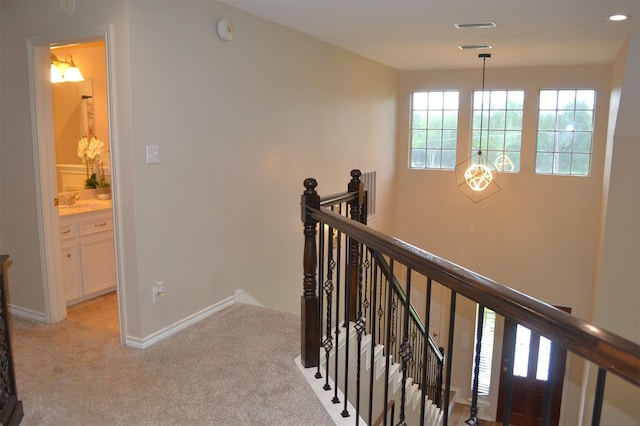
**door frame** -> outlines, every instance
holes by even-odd
[[[39,234],[45,321],[51,323],[62,321],[67,313],[63,278],[61,248],[59,229],[59,217],[52,201],[57,195],[57,183],[55,161],[55,138],[54,134],[52,93],[50,79],[50,46],[101,41],[105,42],[107,94],[107,109],[110,144],[112,158],[117,158],[118,142],[115,119],[115,94],[113,68],[114,49],[112,24],[33,37],[27,39],[27,50],[34,157],[38,230]],[[125,342],[126,318],[124,314],[124,281],[121,277],[120,239],[117,230],[119,226],[114,226],[114,245],[116,265],[116,285],[118,297],[118,310],[121,342]],[[118,184],[112,188],[114,225],[118,223]],[[114,165],[115,161],[110,162],[112,182],[117,182],[117,169]]]

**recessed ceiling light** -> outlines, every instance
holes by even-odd
[[[497,23],[488,21],[487,22],[483,22],[463,23],[458,23],[454,24],[454,27],[459,29],[472,28],[495,28]]]
[[[609,17],[610,22],[611,21],[623,21],[627,19],[628,18],[626,15],[622,14],[616,14]]]
[[[473,45],[460,45],[457,47],[461,50],[470,50],[487,49],[491,49],[493,45],[487,44],[475,44]]]

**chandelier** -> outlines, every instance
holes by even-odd
[[[466,160],[456,166],[457,187],[475,203],[483,200],[501,190],[498,180],[497,168],[489,159],[483,151],[483,134],[486,133],[487,137],[486,146],[488,151],[488,123],[486,123],[487,130],[485,130],[484,115],[485,117],[485,71],[486,59],[491,57],[491,54],[483,53],[478,56],[483,60],[481,101],[480,122],[478,150],[474,153]]]

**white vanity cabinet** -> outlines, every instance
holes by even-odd
[[[71,305],[116,289],[116,284],[112,212],[110,208],[93,211],[66,215],[60,217],[60,229],[64,283],[67,305]]]

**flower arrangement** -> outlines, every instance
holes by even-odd
[[[105,180],[104,165],[100,160],[104,150],[104,142],[96,138],[95,135],[89,135],[82,138],[78,143],[77,152],[78,156],[82,159],[86,166],[86,175],[85,188],[110,187],[110,184]]]

